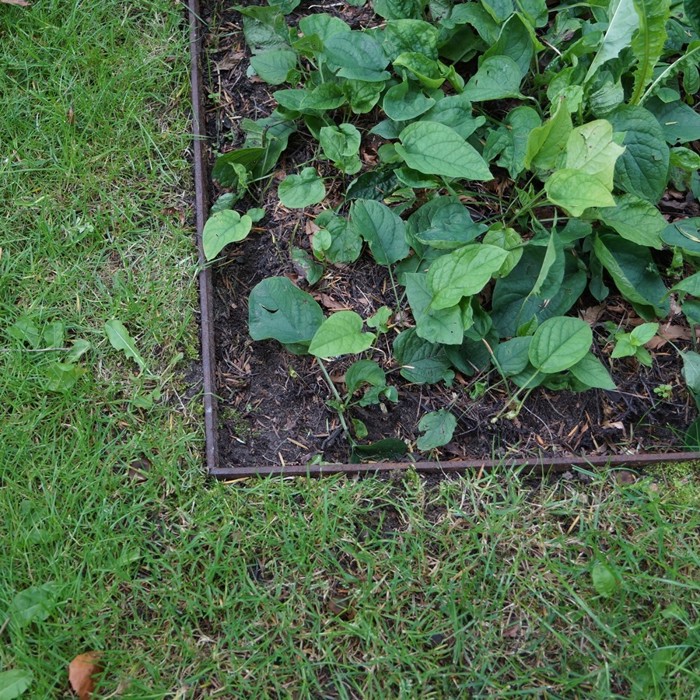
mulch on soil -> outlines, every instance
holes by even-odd
[[[221,465],[230,467],[272,464],[304,464],[320,455],[326,462],[347,462],[349,452],[335,412],[326,406],[330,391],[313,358],[290,355],[275,341],[255,342],[249,337],[247,298],[252,287],[267,276],[285,275],[316,298],[327,313],[350,308],[366,318],[384,304],[393,307],[395,302],[386,271],[364,257],[351,266],[329,265],[322,280],[311,290],[290,257],[292,245],[309,250],[314,218],[324,207],[289,211],[279,204],[275,187],[285,174],[314,157],[313,141],[302,129],[292,136],[274,174],[239,207],[265,206],[267,214],[247,240],[226,249],[214,269],[217,382],[220,410],[219,448]],[[695,418],[696,408],[681,379],[679,355],[668,342],[654,351],[654,365],[647,369],[631,359],[616,361],[612,372],[618,391],[593,390],[583,393],[535,389],[516,418],[495,420],[509,400],[496,372],[468,378],[457,374],[453,386],[407,384],[391,359],[390,346],[394,332],[381,337],[373,357],[384,367],[399,393],[399,403],[351,409],[351,416],[363,420],[369,431],[367,441],[396,436],[413,446],[418,436],[417,424],[424,413],[448,407],[459,421],[453,441],[439,451],[440,459],[605,455],[672,451],[679,447],[681,431]],[[276,106],[269,86],[246,76],[249,54],[243,38],[239,13],[212,2],[202,12],[210,30],[205,43],[207,107],[207,127],[212,154],[238,147],[244,137],[238,125],[243,117],[255,119],[268,116]],[[625,331],[641,321],[623,299],[613,296],[602,306],[584,299],[576,310],[593,326],[595,342],[603,357],[611,349],[603,322],[612,321]],[[303,2],[296,16],[323,11],[340,16],[354,28],[369,26],[376,19],[371,10],[332,3],[322,5]],[[350,180],[322,161],[315,164],[327,179],[328,207],[340,204]],[[697,203],[676,192],[668,192],[661,207],[670,220],[699,214]],[[689,348],[689,332],[680,316],[668,322],[675,346]],[[342,375],[352,359],[339,359],[326,365],[342,392]],[[365,136],[361,155],[366,165],[371,165],[380,142]],[[653,389],[664,384],[672,385],[671,399],[661,399]],[[410,316],[393,320],[396,332],[412,325]],[[214,182],[212,201],[221,193]],[[671,261],[658,260],[662,270]],[[483,381],[491,385],[484,393]]]

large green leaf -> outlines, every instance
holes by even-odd
[[[588,352],[581,360],[570,368],[571,373],[583,384],[588,387],[609,390],[615,390],[616,386],[609,372],[603,364],[592,352]]]
[[[515,337],[503,342],[499,343],[494,353],[497,366],[502,373],[507,376],[513,376],[521,373],[527,368],[529,361],[529,348],[532,341],[532,336],[524,336],[522,337]]]
[[[655,97],[645,102],[645,107],[655,116],[662,128],[666,141],[670,144],[680,144],[700,140],[700,114],[690,106],[679,101],[674,101],[670,103],[665,103]]]
[[[594,237],[593,248],[597,258],[613,279],[620,293],[635,305],[636,310],[648,321],[654,316],[665,317],[670,311],[669,303],[666,298],[667,290],[647,247],[637,245],[616,235],[603,235]]]
[[[585,78],[586,83],[593,77],[600,66],[611,59],[618,57],[621,51],[628,47],[635,31],[639,26],[639,17],[634,8],[634,0],[612,0],[608,11],[609,23],[599,49],[590,66]]]
[[[263,52],[251,57],[251,65],[261,80],[271,85],[278,85],[286,82],[290,71],[296,67],[297,61],[297,54],[293,51],[284,49]]]
[[[491,180],[492,176],[486,163],[476,150],[451,128],[439,123],[422,121],[411,124],[403,129],[400,135],[401,144],[396,144],[396,150],[410,167],[422,173],[440,175],[446,177],[474,180]]]
[[[428,111],[436,104],[434,99],[425,95],[422,91],[406,80],[392,87],[385,93],[382,106],[387,116],[391,119],[398,121],[406,121],[414,119]]]
[[[299,289],[287,277],[272,277],[263,280],[254,287],[249,297],[249,333],[254,340],[274,339],[284,344],[308,344],[322,323],[324,318],[321,308],[311,295]]]
[[[646,87],[652,80],[655,66],[661,55],[667,37],[666,24],[670,16],[671,0],[633,0],[635,9],[639,17],[639,27],[632,38],[631,45],[632,51],[638,63],[636,68],[633,92],[629,101],[632,106],[638,104]]]
[[[321,358],[328,358],[342,355],[359,353],[369,348],[376,337],[374,333],[362,332],[363,320],[355,311],[340,311],[333,314],[324,321],[318,329],[312,339],[309,348],[309,353]]]
[[[390,62],[380,43],[368,34],[357,31],[335,33],[324,42],[324,54],[330,67],[341,77],[369,82],[383,82],[391,76],[385,69]]]
[[[626,194],[617,198],[616,206],[611,208],[601,208],[598,213],[600,219],[624,238],[637,244],[661,250],[662,246],[661,234],[667,226],[667,222],[656,207],[647,201],[630,194]]]
[[[478,102],[509,98],[522,98],[520,91],[520,85],[522,78],[520,68],[516,62],[508,56],[498,55],[484,59],[475,75],[471,77],[464,89],[464,94],[473,102]]]
[[[615,184],[625,191],[650,201],[655,205],[661,197],[667,182],[670,157],[670,152],[665,142],[663,131],[655,117],[646,109],[636,106],[624,106],[609,114],[608,118],[616,132],[625,132],[623,143],[625,151],[616,162],[615,171]]]
[[[563,169],[555,172],[548,178],[545,184],[545,190],[550,201],[566,210],[573,216],[579,217],[587,208],[600,206],[615,207],[615,201],[610,192],[596,176],[588,174],[579,170]]]
[[[417,19],[421,17],[422,8],[425,3],[421,0],[374,0],[373,5],[375,13],[387,20],[409,19]]]
[[[463,322],[461,308],[457,305],[442,309],[436,309],[431,306],[433,295],[427,281],[427,275],[423,273],[406,273],[403,278],[410,307],[416,323],[416,333],[422,338],[431,342],[447,345],[461,345],[463,338]]]
[[[563,371],[572,367],[582,360],[589,351],[593,338],[592,331],[589,325],[578,318],[558,316],[546,320],[537,329],[532,339],[528,352],[529,360],[535,368],[544,373],[550,374]]]
[[[382,265],[390,265],[406,257],[410,251],[406,238],[405,225],[402,219],[384,204],[374,200],[357,200],[351,207],[351,223],[355,229],[369,245],[376,262]]]
[[[561,100],[557,109],[551,118],[539,127],[533,129],[530,134],[527,143],[525,159],[525,167],[529,169],[535,169],[543,171],[552,170],[558,167],[563,159],[567,146],[569,136],[573,129],[571,115],[566,104],[566,100]]]
[[[363,359],[355,362],[349,367],[345,373],[345,382],[349,396],[351,396],[359,389],[362,384],[369,384],[376,387],[383,387],[386,383],[386,376],[384,371],[375,361]]]
[[[288,208],[303,208],[320,202],[325,198],[326,192],[323,180],[319,177],[315,168],[311,167],[306,167],[297,175],[288,175],[280,184],[278,190],[278,195],[281,203]]]
[[[429,413],[423,416],[419,422],[418,427],[423,434],[418,437],[417,444],[418,449],[422,451],[429,451],[447,444],[452,438],[457,424],[457,420],[450,412],[445,409],[440,410]]]
[[[423,53],[413,52],[404,52],[394,59],[393,64],[398,73],[403,73],[402,68],[408,70],[411,78],[419,81],[427,89],[434,90],[440,87],[444,82],[447,77],[446,67],[435,60],[426,57]]]
[[[473,116],[471,103],[468,97],[462,93],[441,98],[429,111],[424,114],[421,121],[429,121],[438,122],[451,128],[463,138],[468,138],[474,131],[485,123],[485,118],[481,116]]]
[[[484,52],[482,62],[492,56],[506,56],[512,59],[518,66],[521,78],[525,77],[529,71],[530,65],[535,54],[535,47],[541,47],[532,30],[521,15],[515,13],[502,26],[498,40]]]
[[[610,193],[613,188],[613,182],[616,161],[625,150],[614,141],[612,124],[608,121],[600,119],[586,124],[573,130],[568,137],[565,168],[577,170],[597,178]]]
[[[334,162],[338,169],[348,174],[353,174],[362,169],[358,154],[361,141],[361,135],[355,126],[349,123],[344,123],[337,126],[327,126],[320,128],[319,139],[325,157]]]
[[[18,592],[11,601],[8,611],[9,618],[13,624],[20,628],[25,627],[33,623],[46,620],[56,608],[58,588],[55,583],[46,583],[41,585],[27,588]]]
[[[387,21],[383,37],[383,47],[391,60],[406,52],[417,52],[422,53],[427,57],[434,60],[438,59],[438,41],[439,33],[437,27],[425,21],[416,19],[401,19]]]
[[[231,210],[222,210],[210,216],[205,225],[202,234],[202,242],[204,255],[207,261],[214,259],[226,245],[243,240],[247,237],[252,228],[252,221],[249,215],[241,216],[238,212]]]
[[[454,373],[450,368],[451,364],[445,353],[443,346],[429,342],[419,337],[413,328],[400,333],[396,338],[393,344],[393,352],[395,360],[401,367],[400,374],[409,381],[418,384],[432,384],[444,380],[449,386],[454,378]]]
[[[313,13],[305,16],[299,20],[299,28],[305,36],[316,35],[324,42],[335,34],[346,33],[351,31],[350,26],[342,20],[327,13]]]
[[[4,671],[0,672],[0,700],[14,700],[24,694],[29,688],[33,682],[34,676],[31,671],[19,669]]]
[[[444,309],[458,304],[463,297],[479,293],[498,270],[508,256],[508,251],[496,246],[484,244],[471,244],[447,255],[440,256],[431,266],[428,275],[428,282],[433,294],[432,306],[436,309]]]
[[[700,256],[700,217],[695,217],[678,220],[667,226],[661,234],[661,238],[667,245],[681,248],[686,252],[694,256]]]

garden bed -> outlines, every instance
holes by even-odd
[[[213,299],[211,318],[216,345],[215,390],[218,397],[217,466],[225,474],[252,468],[272,469],[363,460],[362,448],[351,453],[338,412],[327,404],[333,396],[327,379],[342,391],[346,372],[357,356],[326,360],[323,367],[313,356],[292,354],[275,340],[254,341],[248,333],[248,295],[265,277],[285,278],[310,294],[326,314],[351,310],[366,320],[385,306],[398,308],[391,273],[363,254],[356,263],[324,264],[321,278],[312,285],[307,280],[309,261],[313,261],[312,238],[320,230],[314,219],[329,206],[347,214],[344,198],[349,185],[376,162],[384,139],[367,133],[377,120],[372,113],[356,115],[353,123],[363,133],[360,172],[350,175],[339,171],[329,161],[317,159],[317,143],[303,127],[290,136],[288,146],[269,176],[253,186],[235,208],[241,211],[262,207],[266,213],[246,239],[226,248],[212,265]],[[388,386],[397,388],[398,402],[384,399],[372,405],[353,405],[343,413],[347,421],[361,421],[361,434],[354,437],[357,444],[370,444],[390,438],[406,444],[405,463],[430,459],[442,464],[507,460],[553,463],[579,461],[594,463],[622,456],[624,461],[644,453],[674,453],[683,445],[682,434],[696,416],[695,402],[681,378],[682,361],[678,352],[691,348],[691,332],[678,313],[664,320],[651,345],[653,363],[647,367],[632,357],[609,361],[613,345],[610,327],[629,332],[643,322],[627,299],[613,291],[602,303],[585,292],[567,314],[583,318],[592,329],[594,353],[610,368],[616,389],[560,390],[536,387],[516,412],[512,410],[513,387],[502,381],[493,367],[470,375],[453,367],[447,382],[420,384],[402,378],[391,347],[397,334],[416,325],[409,310],[394,312],[387,333],[380,335],[370,355],[386,374]],[[202,16],[209,29],[204,42],[205,121],[213,167],[215,154],[239,149],[245,138],[240,122],[268,117],[276,107],[275,88],[247,74],[250,56],[241,27],[241,14],[214,2],[203,9]],[[321,203],[298,209],[281,206],[276,189],[285,176],[312,162],[326,182],[326,196]],[[382,22],[367,5],[360,7],[333,3],[324,8],[305,1],[286,18],[291,27],[307,14],[324,11],[344,20],[352,29],[364,29]],[[419,424],[423,415],[448,409],[457,420],[451,439],[436,449],[418,451]],[[669,221],[700,214],[696,200],[670,188],[658,207]],[[485,198],[509,195],[513,184],[501,172],[498,179],[475,187]],[[655,262],[662,271],[672,265],[671,251],[655,253]],[[492,213],[469,203],[469,211],[476,222]],[[209,205],[229,190],[213,182]],[[481,299],[488,306],[492,292],[486,288]],[[292,254],[294,248],[306,252],[305,258]],[[363,462],[377,457],[369,452]]]

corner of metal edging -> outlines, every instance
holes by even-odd
[[[209,475],[220,480],[232,480],[268,476],[298,477],[342,474],[353,475],[386,473],[392,471],[414,469],[421,473],[453,474],[457,473],[487,471],[503,466],[540,474],[565,472],[574,468],[599,467],[639,467],[656,463],[700,460],[700,452],[661,453],[559,458],[535,458],[511,460],[463,460],[443,462],[425,462],[360,464],[296,465],[266,465],[243,467],[220,467],[218,449],[215,342],[213,315],[213,282],[211,268],[207,266],[202,247],[202,233],[208,213],[209,192],[206,126],[202,101],[201,47],[203,27],[198,0],[188,0],[188,8],[190,35],[192,120],[196,221],[196,232],[200,271],[201,342],[205,431],[206,468]]]

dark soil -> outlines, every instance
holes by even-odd
[[[217,381],[220,410],[220,467],[303,464],[319,456],[325,461],[348,462],[348,447],[335,412],[326,405],[331,392],[313,358],[294,356],[273,341],[253,342],[247,332],[247,297],[252,287],[267,276],[284,275],[314,296],[327,313],[352,308],[365,319],[384,304],[395,306],[386,271],[365,258],[350,266],[328,266],[322,280],[311,290],[291,260],[291,246],[309,249],[314,217],[320,210],[288,211],[278,204],[275,185],[289,171],[313,156],[310,136],[301,131],[290,138],[290,144],[270,182],[238,207],[265,206],[267,215],[245,242],[229,247],[214,271]],[[654,367],[645,368],[632,359],[615,361],[613,375],[619,391],[557,392],[537,388],[516,418],[504,418],[509,398],[495,372],[470,378],[457,374],[452,388],[441,385],[408,385],[391,359],[390,346],[396,332],[411,325],[411,318],[396,320],[394,330],[382,338],[372,357],[383,364],[399,393],[399,403],[351,410],[350,417],[362,420],[370,431],[365,442],[395,436],[415,446],[418,420],[427,412],[448,406],[459,422],[452,442],[438,452],[441,459],[624,454],[678,450],[681,433],[697,413],[680,375],[680,357],[669,343],[654,350]],[[249,55],[243,40],[238,13],[212,3],[202,12],[210,28],[205,48],[208,82],[207,126],[213,153],[227,151],[241,144],[240,119],[267,117],[275,106],[269,86],[246,78]],[[599,356],[605,361],[611,349],[603,322],[613,321],[626,331],[641,321],[623,299],[612,297],[601,307],[582,303],[578,310],[592,324]],[[367,8],[304,2],[298,13],[325,11],[337,14],[354,26],[367,26],[374,18]],[[697,203],[670,191],[662,208],[670,219],[698,215]],[[319,163],[323,176],[336,178],[327,184],[331,204],[339,202],[350,179]],[[680,316],[671,319],[675,345],[688,348],[689,333]],[[342,394],[342,376],[351,359],[326,363]],[[366,138],[363,144],[365,163],[371,163],[376,144]],[[670,399],[661,399],[653,390],[666,383],[673,388]],[[480,388],[484,382],[493,386],[485,392]]]

